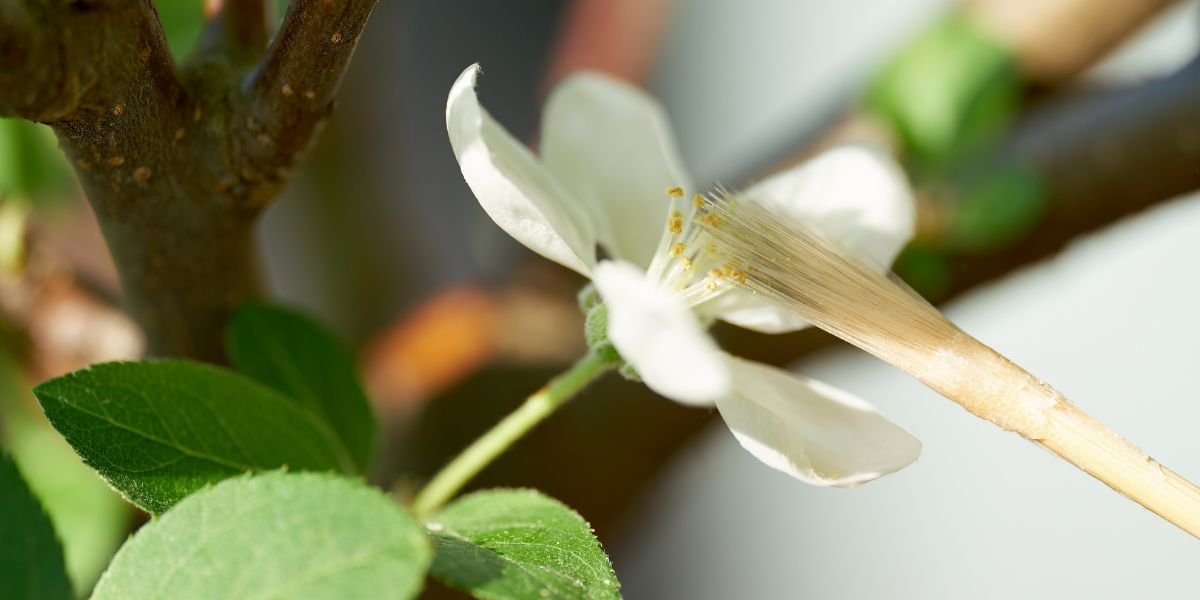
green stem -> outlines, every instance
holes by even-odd
[[[448,501],[468,482],[514,443],[600,375],[615,366],[615,359],[593,351],[587,354],[568,370],[553,379],[536,393],[528,397],[524,403],[474,442],[438,472],[416,497],[412,507],[415,514],[424,519],[439,509]]]

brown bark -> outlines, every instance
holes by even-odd
[[[53,126],[96,213],[120,273],[129,308],[146,332],[150,353],[221,361],[224,320],[237,305],[260,290],[254,234],[258,215],[283,186],[330,111],[335,91],[376,0],[294,0],[273,43],[266,49],[264,9],[261,0],[229,0],[213,9],[201,48],[184,69],[178,71],[168,51],[154,5],[150,0],[0,0],[0,116],[17,116]]]

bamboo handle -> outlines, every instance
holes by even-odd
[[[978,416],[1040,444],[1072,464],[1195,537],[1200,538],[1200,488],[1159,463],[1129,441],[1079,409],[1056,390],[969,335],[961,333],[946,348],[939,350],[931,368],[918,376],[924,383]]]

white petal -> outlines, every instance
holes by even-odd
[[[587,276],[595,262],[595,227],[588,212],[525,147],[492,118],[479,103],[474,86],[480,68],[474,64],[463,72],[453,86],[447,100],[446,119],[450,141],[464,177],[487,214],[508,234],[538,254]]]
[[[675,139],[667,117],[657,101],[641,90],[613,78],[594,73],[572,75],[557,86],[546,104],[543,115],[540,153],[544,162],[572,192],[589,204],[597,218],[608,225],[599,234],[602,242],[613,255],[644,268],[648,266],[665,228],[669,205],[665,192],[668,187],[679,186],[694,193],[679,159]]]
[[[899,252],[912,236],[915,224],[915,204],[904,172],[886,153],[863,145],[847,145],[830,150],[797,167],[770,177],[738,195],[748,200],[764,203],[779,213],[799,220],[842,244],[861,259],[882,269],[890,266]],[[806,321],[740,290],[731,290],[700,310],[704,313],[743,327],[765,333],[780,333],[801,329],[809,325]]]
[[[767,465],[812,485],[846,487],[861,484],[911,464],[919,455],[922,443],[905,430],[887,420],[863,400],[831,386],[758,363],[729,357],[734,382],[731,394],[716,401],[721,414],[741,446]]]
[[[800,220],[838,242],[870,264],[886,269],[913,234],[915,223],[915,204],[904,172],[887,153],[864,145],[847,145],[832,149],[797,167],[777,174],[748,189],[739,196],[766,204],[780,213]]]
[[[593,282],[608,308],[608,338],[621,355],[639,374],[648,387],[666,397],[684,404],[709,406],[718,398],[729,393],[730,377],[727,361],[692,313],[680,300],[647,278],[644,272],[631,264],[617,261],[602,261],[595,269]]]
[[[752,330],[768,334],[776,334],[796,331],[811,326],[811,323],[792,312],[781,309],[744,290],[737,288],[732,288],[723,292],[711,300],[697,307],[697,312]]]

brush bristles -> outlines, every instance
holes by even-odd
[[[819,327],[905,371],[974,414],[1011,431],[1036,439],[1043,435],[1046,411],[1064,400],[1058,392],[952,324],[940,312],[884,268],[867,264],[841,245],[800,224],[786,220],[757,202],[741,201],[725,193],[704,202],[698,222],[726,260],[745,273],[743,289],[800,316]]]
[[[959,330],[931,306],[883,268],[867,264],[836,243],[798,223],[784,221],[772,211],[756,202],[740,201],[736,196],[723,195],[707,199],[699,211],[716,218],[697,218],[722,253],[745,273],[744,289],[781,307],[911,373],[919,372],[919,363],[927,361],[959,334]]]

